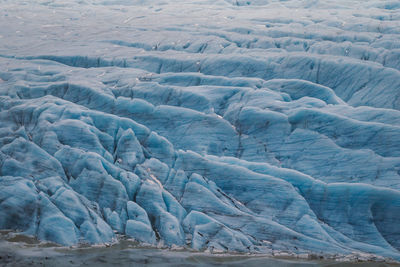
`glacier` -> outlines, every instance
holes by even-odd
[[[170,2],[158,0],[79,0],[45,1],[0,0],[0,229],[9,229],[66,246],[111,243],[123,235],[154,247],[185,247],[200,251],[274,254],[284,252],[294,255],[313,254],[329,257],[352,255],[369,255],[400,260],[400,5],[394,1],[351,1],[203,0]]]

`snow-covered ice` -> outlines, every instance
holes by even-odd
[[[0,229],[11,229],[64,245],[83,243],[99,244],[112,242],[119,233],[154,246],[183,247],[218,252],[280,253],[334,255],[375,255],[400,260],[400,5],[397,1],[203,0],[190,1],[132,0],[76,0],[44,1],[0,0]]]

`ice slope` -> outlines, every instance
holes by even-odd
[[[38,1],[0,0],[0,228],[16,230],[64,245],[111,243],[119,233],[151,245],[190,247],[197,250],[229,252],[316,254],[328,256],[366,253],[400,260],[400,6],[394,1],[206,1],[130,1],[126,0]]]

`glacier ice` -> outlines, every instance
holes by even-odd
[[[277,251],[326,255],[369,254],[400,260],[400,6],[390,1],[271,1],[258,0],[238,1],[152,1],[104,0],[22,1],[0,0],[0,148],[0,229],[11,229],[64,245],[112,243],[120,234],[152,246],[180,246],[217,252],[273,253]]]

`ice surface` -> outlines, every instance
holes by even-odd
[[[400,5],[389,1],[229,1],[150,1],[106,0],[20,1],[0,0],[0,228],[15,230],[64,245],[83,243],[98,244],[111,242],[120,234],[154,246],[186,246],[198,250],[229,252],[316,254],[324,255],[371,254],[400,260]]]

